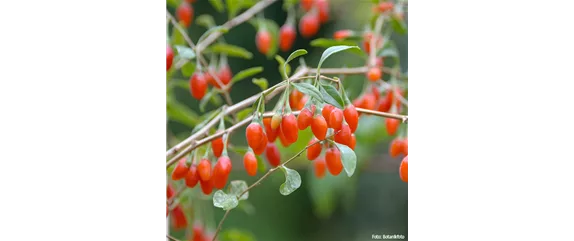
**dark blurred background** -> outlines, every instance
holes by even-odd
[[[325,179],[316,179],[313,174],[312,163],[305,159],[305,155],[292,162],[288,166],[299,171],[302,177],[302,186],[289,196],[282,196],[279,192],[279,187],[284,181],[283,172],[277,172],[251,191],[247,201],[242,201],[237,209],[232,211],[224,224],[220,240],[231,240],[235,234],[236,240],[281,241],[302,240],[306,241],[339,240],[352,241],[373,240],[371,235],[404,235],[407,240],[408,210],[407,184],[401,181],[398,174],[399,163],[403,156],[392,158],[388,155],[389,142],[393,139],[386,134],[383,117],[362,116],[356,133],[357,143],[355,151],[358,159],[357,170],[351,178],[344,173],[334,178],[327,172]],[[304,48],[310,53],[303,56],[308,66],[315,67],[324,49],[310,46],[310,41],[316,38],[331,38],[335,30],[348,29],[362,31],[372,15],[372,1],[330,0],[330,22],[321,26],[319,33],[311,39],[298,37],[291,51]],[[223,35],[227,43],[243,47],[253,53],[253,59],[228,58],[233,74],[250,67],[263,66],[264,72],[255,76],[267,78],[270,87],[281,80],[277,61],[265,57],[257,51],[254,38],[256,30],[250,23],[243,23]],[[193,216],[201,219],[213,231],[225,212],[214,207],[210,198],[191,205],[195,208]],[[168,146],[186,138],[198,120],[191,120],[184,125],[179,121],[168,120]],[[333,55],[322,67],[354,67],[362,66],[366,63],[359,56],[344,52]],[[236,103],[259,92],[259,87],[246,80],[235,84],[231,91],[232,101]],[[232,152],[233,170],[229,180],[245,180],[249,185],[263,175],[259,172],[256,177],[247,176],[243,167],[242,157]],[[193,4],[196,17],[203,14],[211,14],[219,26],[227,21],[227,13],[217,13],[208,1],[199,0]],[[288,148],[284,148],[277,142],[283,161],[292,156],[306,145],[311,138],[312,132],[308,129],[300,133],[299,141]],[[175,88],[171,94],[175,99],[200,116],[199,102],[191,97],[187,89]],[[346,76],[344,82],[352,100],[359,95],[366,81],[363,75]],[[407,36],[394,33],[392,37],[400,53],[400,65],[403,72],[408,70]],[[264,16],[276,22],[280,28],[287,16],[282,7],[282,1],[278,1],[264,10]],[[234,133],[230,142],[238,146],[246,146],[244,128]],[[190,37],[196,42],[205,29],[194,24],[188,29]],[[174,237],[184,239],[185,231],[171,231]],[[179,73],[173,73],[174,79],[187,79]],[[279,55],[286,59],[290,53],[278,51]],[[173,15],[175,8],[168,3],[168,9]],[[206,111],[216,109],[214,105],[207,105]],[[270,110],[274,105],[275,100],[266,106]],[[293,70],[299,63],[296,59],[292,64]],[[198,192],[198,187],[192,192]]]

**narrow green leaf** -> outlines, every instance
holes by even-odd
[[[199,16],[194,20],[198,25],[199,25],[209,29],[209,28],[216,26],[215,22],[212,16],[207,14],[203,14]]]
[[[280,193],[285,196],[290,194],[296,190],[301,186],[301,177],[297,171],[292,169],[287,168],[281,164],[280,169],[284,172],[286,180],[285,183],[281,184],[280,189]]]
[[[233,83],[239,82],[240,81],[246,78],[250,77],[259,73],[263,71],[263,67],[251,67],[253,68],[246,69],[241,71],[234,75],[231,81]]]
[[[181,32],[179,31],[174,27],[173,29],[172,27],[172,34],[171,41],[172,45],[181,45],[185,44],[185,40]]]
[[[253,110],[252,106],[247,108],[242,110],[237,113],[238,122],[239,121],[243,120],[252,114]]]
[[[345,145],[337,143],[335,143],[341,154],[341,157],[342,163],[346,172],[349,177],[352,176],[356,168],[357,158],[355,153],[352,149]]]
[[[196,65],[194,61],[188,61],[188,62],[184,64],[181,68],[181,73],[182,71],[183,76],[188,77],[192,76],[195,71],[196,67]]]
[[[226,0],[226,4],[228,11],[228,18],[230,19],[236,16],[238,12],[243,6],[243,0]]]
[[[393,14],[391,18],[391,25],[396,32],[403,35],[406,34],[407,34],[407,26],[405,22]]]
[[[245,49],[241,47],[229,44],[223,43],[217,43],[212,45],[208,48],[206,50],[207,53],[221,53],[225,54],[230,57],[235,57],[247,59],[252,59],[253,55],[252,53]]]
[[[242,230],[236,229],[226,229],[226,230],[221,232],[221,233],[218,237],[219,240],[224,241],[256,241],[255,237],[250,233]],[[244,204],[246,202],[242,202],[240,206]],[[251,208],[253,208],[252,205]]]
[[[167,104],[166,110],[168,117],[172,120],[179,122],[188,126],[192,127],[197,124],[198,120],[198,115],[186,106],[176,101],[168,101]]]
[[[336,88],[330,85],[321,85],[320,88],[322,95],[324,101],[340,109],[344,109],[344,102],[342,98]]]
[[[302,49],[299,49],[291,53],[283,65],[284,73],[288,74],[287,73],[287,66],[289,62],[298,57],[304,55],[308,53],[306,50]],[[288,75],[285,75],[284,78],[288,78]]]
[[[242,180],[234,180],[230,182],[230,188],[229,195],[233,195],[237,197],[238,196],[248,188],[248,186],[246,182]],[[249,192],[244,193],[239,199],[240,200],[247,200],[249,196]]]
[[[322,100],[321,93],[316,87],[308,83],[291,83],[298,91],[308,95],[318,100]]]
[[[215,32],[220,32],[224,33],[228,32],[228,28],[221,26],[217,26],[215,27],[210,28],[205,32],[203,33],[197,42],[198,43],[202,42],[204,39],[212,33]]]
[[[286,76],[289,76],[291,71],[291,67],[288,63],[287,65],[285,61],[280,55],[276,55],[275,58],[278,63],[279,63],[278,68],[282,78],[286,78]],[[283,67],[285,64],[286,68]]]
[[[176,8],[178,7],[179,1],[177,0],[167,0],[167,5],[172,6],[170,7]]]
[[[174,79],[168,84],[172,87],[176,87],[184,89],[188,91],[190,90],[190,86],[188,81],[181,80],[177,80],[177,81]]]
[[[266,90],[268,87],[268,81],[264,78],[253,78],[252,82],[257,85],[263,90]]]
[[[224,5],[222,0],[209,0],[209,1],[214,8],[214,9],[220,13],[222,13],[224,10]]]
[[[231,195],[227,194],[221,190],[217,190],[219,191],[216,191],[213,197],[213,205],[216,207],[222,208],[224,210],[229,210],[235,208],[239,203],[239,201],[235,195]]]
[[[299,3],[300,0],[285,0],[282,7],[284,11],[288,11],[290,8],[295,7],[296,4]]]
[[[360,51],[360,48],[356,46],[352,46],[338,45],[340,46],[335,46],[327,48],[323,53],[317,67],[317,71],[319,72],[321,66],[325,60],[333,54],[339,52],[351,49],[355,49],[356,51]]]
[[[195,58],[195,53],[191,48],[181,45],[176,45],[175,47],[180,58],[190,60]]]
[[[212,97],[215,93],[215,88],[211,88],[213,89],[211,90],[205,94],[203,98],[200,101],[199,107],[201,112],[204,112],[207,104]]]
[[[207,117],[207,118],[202,120],[199,124],[196,125],[192,131],[192,133],[194,133],[198,131],[198,130],[202,128],[209,122],[218,115],[220,114],[221,110],[221,108],[218,109],[208,113],[204,114],[203,117]]]
[[[323,38],[319,38],[312,41],[311,41],[310,45],[314,47],[321,47],[326,48],[339,45],[357,45],[357,43],[356,41],[348,40],[339,40]]]

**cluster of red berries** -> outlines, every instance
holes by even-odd
[[[227,86],[231,80],[233,76],[233,74],[230,68],[227,64],[219,66],[219,69],[210,69],[212,70],[207,72],[199,71],[194,73],[190,78],[190,90],[191,94],[194,98],[199,100],[203,98],[207,92],[208,88],[208,84],[218,89],[220,89],[224,86]],[[217,77],[220,81],[223,86],[219,84],[216,78],[210,72],[216,73]]]
[[[396,157],[402,154],[406,156],[408,155],[408,138],[404,138],[398,137],[394,139],[391,142],[389,150],[391,157]]]
[[[301,0],[301,7],[305,12],[304,16],[301,18],[298,26],[300,34],[305,38],[309,38],[317,34],[321,24],[326,23],[329,19],[329,0]],[[280,29],[279,36],[279,49],[285,52],[290,50],[296,38],[295,23],[289,18]],[[263,54],[267,55],[271,45],[272,37],[268,30],[260,28],[256,35],[256,45],[259,52]]]
[[[175,229],[185,229],[187,226],[187,220],[182,208],[180,204],[178,204],[171,212],[171,216],[172,224]],[[175,193],[174,189],[171,185],[167,185],[167,199],[169,199],[173,197]],[[169,208],[166,204],[166,217],[168,216],[169,212]]]
[[[379,111],[381,112],[400,113],[402,107],[401,103],[395,95],[397,94],[404,95],[402,91],[399,87],[393,87],[384,91],[384,95],[380,92],[378,87],[374,83],[371,87],[371,92],[365,93],[353,101],[354,105],[360,108]],[[392,136],[396,134],[400,124],[400,120],[392,118],[386,118],[385,122],[387,131],[388,134]],[[394,108],[392,107],[394,102]]]
[[[267,160],[271,166],[276,167],[281,163],[281,158],[279,150],[274,142],[278,137],[284,146],[295,142],[298,138],[297,126],[295,118],[293,114],[289,114],[284,116],[281,120],[275,117],[271,118],[263,118],[263,126],[257,122],[253,122],[246,128],[246,139],[251,150],[244,155],[244,166],[249,176],[255,176],[257,171],[258,165],[256,158],[256,155],[260,155],[264,153]]]
[[[193,163],[188,163],[185,158],[180,159],[172,173],[172,180],[179,180],[184,179],[187,187],[194,188],[199,183],[204,194],[207,195],[211,194],[214,187],[218,189],[223,189],[227,183],[230,172],[231,172],[232,166],[230,158],[226,155],[222,155],[224,145],[221,137],[212,141],[211,145],[214,156],[219,158],[212,168],[212,162],[207,158],[202,158],[197,165]]]
[[[194,10],[191,4],[195,2],[195,0],[185,0],[177,7],[176,12],[177,17],[180,22],[182,22],[185,27],[189,27],[191,24],[193,20],[194,14]]]

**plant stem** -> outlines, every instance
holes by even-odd
[[[169,240],[174,241],[181,241],[168,234],[166,236]]]

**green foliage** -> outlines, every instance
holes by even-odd
[[[237,199],[236,195],[231,194],[227,194],[221,190],[217,190],[213,196],[213,205],[216,207],[222,208],[224,210],[229,210],[235,208],[239,204],[239,200]]]
[[[335,143],[341,154],[341,157],[342,163],[346,172],[349,177],[352,176],[355,170],[357,162],[357,158],[355,152],[350,148],[348,146],[337,143]]]
[[[194,59],[195,57],[195,53],[191,48],[181,45],[176,45],[174,46],[180,58],[188,60]]]
[[[255,237],[250,233],[236,229],[227,229],[229,230],[222,231],[220,235],[218,235],[218,239],[222,241],[256,241]]]
[[[306,50],[302,49],[299,49],[291,53],[287,59],[283,64],[283,73],[286,75],[282,76],[286,79],[288,78],[287,73],[287,66],[289,62],[298,57],[304,55],[308,53]],[[290,66],[289,67],[290,69]]]
[[[230,182],[229,187],[229,194],[232,195],[238,196],[242,193],[247,190],[248,186],[246,182],[242,180],[234,180]],[[245,192],[240,198],[239,196],[239,200],[247,200],[249,196],[249,192]]]
[[[317,71],[320,72],[320,70],[321,66],[326,59],[335,53],[347,50],[352,50],[356,51],[361,52],[359,47],[355,46],[348,46],[341,45],[337,46],[333,46],[326,49],[323,53],[317,67]]]
[[[228,32],[229,29],[225,27],[221,26],[218,26],[210,28],[207,31],[202,34],[197,42],[199,43],[201,42],[208,36],[212,33],[215,32],[219,32],[224,33]]]
[[[253,111],[253,108],[251,107],[247,107],[249,108],[246,108],[238,112],[237,115],[238,121],[239,121],[243,120],[249,116],[250,116]]]
[[[295,87],[299,92],[306,94],[318,100],[322,100],[321,93],[316,87],[308,83],[291,83],[291,85]]]
[[[221,14],[224,10],[224,5],[222,0],[209,0],[209,1],[216,11],[220,12]]]
[[[192,127],[196,125],[198,121],[198,116],[190,109],[186,106],[174,100],[172,100],[168,99],[166,109],[169,119],[173,120],[186,125],[190,127]]]
[[[188,61],[181,67],[181,71],[183,75],[183,76],[188,77],[192,76],[195,71],[196,67],[196,65],[194,61]],[[189,86],[188,84],[188,88],[189,90]]]
[[[301,186],[301,177],[297,171],[292,169],[290,169],[282,165],[281,164],[280,169],[284,172],[286,180],[280,187],[280,193],[285,196],[290,194],[296,190]]]
[[[214,53],[225,54],[230,57],[236,57],[246,59],[252,59],[253,55],[253,54],[244,48],[237,46],[229,44],[223,43],[215,43],[205,50],[207,54],[208,53]]]
[[[240,81],[244,79],[260,73],[263,71],[263,67],[251,67],[253,68],[246,69],[241,71],[234,75],[232,79],[231,78],[231,83],[235,83]]]
[[[312,41],[311,41],[310,45],[314,47],[319,47],[328,48],[333,46],[344,45],[357,45],[357,43],[356,41],[348,40],[339,40],[324,38],[319,38]]]
[[[264,78],[253,78],[252,82],[261,88],[262,91],[266,90],[268,86],[268,81]]]
[[[320,91],[322,94],[322,99],[327,103],[336,107],[340,109],[344,109],[344,101],[340,94],[339,93],[336,88],[331,85],[327,85],[321,84],[320,87]]]
[[[391,25],[396,32],[403,35],[406,34],[407,34],[407,26],[405,22],[405,21],[394,15],[392,15],[391,18]]]
[[[279,72],[283,78],[286,78],[286,76],[289,76],[291,72],[291,67],[288,63],[287,65],[285,61],[281,56],[277,55],[275,57],[276,61],[279,63],[279,67],[278,65]]]
[[[195,18],[195,22],[200,26],[202,26],[208,29],[213,27],[216,26],[215,20],[214,20],[212,16],[207,14],[203,14]]]

